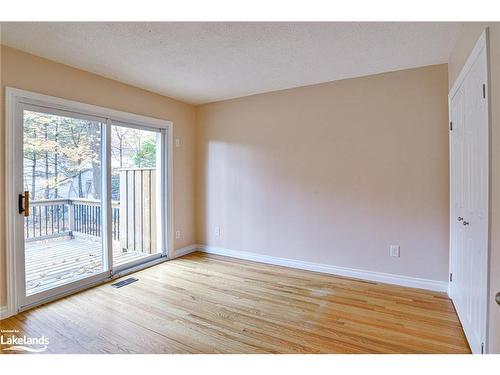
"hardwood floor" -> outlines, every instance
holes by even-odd
[[[452,304],[445,294],[351,279],[199,253],[195,253],[164,263],[134,274],[140,280],[118,290],[106,284],[20,314],[0,322],[2,330],[18,330],[17,336],[25,335],[35,337],[43,335],[49,338],[48,353],[469,353],[468,345]]]

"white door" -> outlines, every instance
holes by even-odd
[[[481,353],[485,351],[486,338],[488,281],[488,251],[489,159],[489,133],[487,85],[487,60],[486,39],[484,34],[477,44],[450,94],[450,192],[451,196],[450,215],[450,293],[471,348],[474,353]]]

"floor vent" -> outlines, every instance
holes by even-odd
[[[139,279],[131,277],[133,278],[129,278],[113,284],[111,285],[116,288],[120,288],[124,286],[128,285],[134,282],[139,281],[137,280]]]

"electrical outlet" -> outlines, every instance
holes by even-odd
[[[180,147],[182,144],[182,139],[180,138],[176,138],[175,141],[175,145],[176,147]]]
[[[216,226],[215,229],[215,234],[217,237],[221,237],[222,235],[222,231],[220,226]]]
[[[390,248],[390,256],[393,257],[400,257],[400,249],[399,245],[391,245]]]
[[[176,230],[175,233],[175,237],[176,239],[180,239],[181,237],[181,232],[180,230]]]

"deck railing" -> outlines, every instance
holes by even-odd
[[[100,237],[102,233],[101,200],[78,198],[72,198],[70,199],[55,199],[35,200],[30,202],[30,216],[25,218],[25,241],[41,240],[62,236],[73,236],[78,233],[84,234],[89,236]],[[112,236],[114,241],[119,241],[120,237],[120,201],[112,201]]]
[[[153,253],[157,251],[157,216],[158,212],[157,207],[156,191],[157,187],[156,172],[156,168],[122,168],[118,170],[120,174],[120,199],[121,204],[120,208],[121,212],[120,224],[123,234],[119,239],[121,248],[136,251],[148,253]]]
[[[149,253],[157,252],[158,234],[157,228],[158,216],[156,193],[157,189],[156,168],[121,168],[116,170],[120,176],[120,201],[112,201],[112,240],[118,242],[122,251],[135,251]],[[25,217],[25,241],[31,241],[54,238],[53,237],[83,235],[93,237],[101,237],[103,232],[101,201],[95,199],[72,198],[68,199],[50,199],[30,201],[31,212],[29,217]]]

